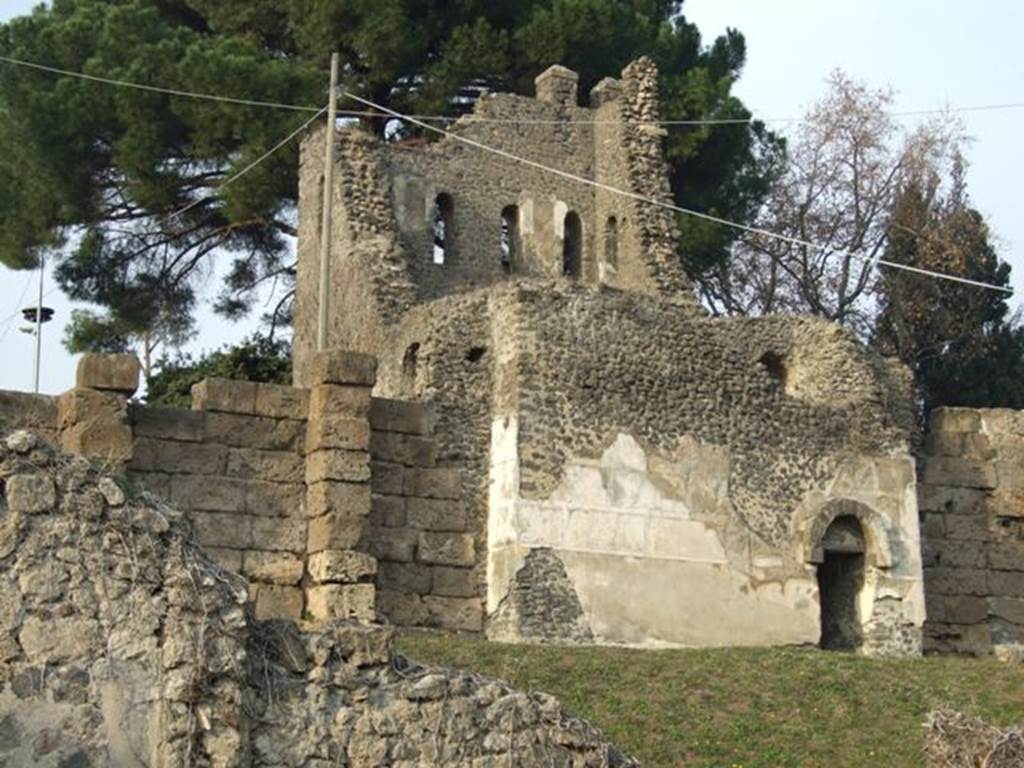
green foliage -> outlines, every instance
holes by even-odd
[[[872,340],[882,351],[898,356],[913,371],[924,413],[941,406],[1024,408],[1024,330],[1018,317],[1010,314],[1006,293],[889,269],[885,270],[880,285],[880,311]],[[900,192],[891,220],[886,259],[898,263],[961,276],[990,285],[1009,286],[1011,267],[999,258],[982,215],[970,206],[965,187],[962,159],[956,157],[948,192],[943,193],[937,177],[913,178]]]
[[[195,359],[188,355],[181,355],[175,360],[163,359],[158,364],[159,371],[148,380],[146,400],[148,404],[188,408],[191,404],[191,387],[206,378],[221,378],[268,383],[291,384],[291,360],[289,343],[257,334],[235,347],[228,346]]]
[[[488,86],[531,94],[535,75],[556,62],[579,70],[583,92],[639,55],[651,55],[662,68],[666,119],[749,116],[731,91],[746,58],[743,37],[733,30],[704,48],[698,30],[683,18],[678,0],[306,0],[60,0],[0,27],[0,54],[99,76],[243,98],[309,105],[323,104],[328,54],[339,50],[346,89],[401,110],[457,113],[467,107],[457,96],[470,87]],[[227,188],[222,183],[307,119],[308,113],[271,110],[129,90],[3,65],[0,70],[0,217],[0,263],[30,268],[40,249],[78,243],[63,249],[59,283],[74,297],[110,308],[114,318],[140,328],[170,314],[191,315],[213,253],[228,251],[235,261],[218,306],[229,314],[245,313],[260,282],[291,274],[297,188],[297,149],[294,143]],[[679,203],[730,217],[746,218],[764,194],[782,144],[761,126],[673,127],[667,141],[674,192]],[[680,247],[694,271],[723,258],[733,232],[685,221]],[[365,122],[383,135],[386,118],[370,119]],[[174,213],[194,201],[202,201],[183,216]]]
[[[465,669],[506,680],[522,689],[543,691],[558,697],[569,712],[594,722],[615,745],[639,758],[648,768],[683,766],[690,768],[770,768],[921,766],[925,717],[930,711],[946,705],[1004,727],[1024,720],[1024,668],[990,660],[938,657],[903,659],[870,659],[850,654],[806,649],[756,649],[644,650],[608,647],[573,647],[508,645],[446,634],[406,631],[397,636],[398,649],[418,662]]]

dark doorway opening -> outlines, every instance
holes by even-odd
[[[518,257],[519,244],[518,223],[518,210],[516,206],[512,205],[504,208],[501,213],[500,260],[503,272],[509,275],[513,270],[513,266]]]
[[[582,223],[578,214],[571,210],[566,215],[564,222],[563,245],[563,276],[575,279],[580,278],[582,265]]]
[[[829,526],[822,541],[823,559],[817,568],[821,615],[820,648],[828,650],[855,650],[862,645],[863,639],[858,602],[858,597],[864,584],[864,538],[859,521],[852,517],[839,517]]]
[[[452,197],[446,193],[440,193],[435,199],[432,227],[432,248],[431,253],[433,264],[444,264],[450,261],[452,254],[454,205]]]

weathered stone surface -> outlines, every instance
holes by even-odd
[[[263,383],[257,385],[254,411],[257,415],[298,420],[304,420],[308,417],[309,403],[309,394],[308,390],[288,386]]]
[[[328,481],[321,481],[308,486],[306,500],[307,513],[311,518],[331,513],[337,513],[349,516],[365,516],[369,514],[371,505],[371,494],[369,484]]]
[[[431,568],[425,565],[411,563],[391,562],[387,561],[380,564],[377,582],[382,589],[424,595],[431,594],[432,582]]]
[[[385,495],[402,495],[404,491],[405,475],[405,470],[401,465],[372,461],[371,466],[371,486],[373,493]]]
[[[317,353],[312,357],[309,374],[310,381],[319,384],[357,385],[372,387],[376,380],[377,361],[374,356],[338,350],[326,350]]]
[[[432,592],[438,596],[453,597],[472,597],[477,595],[479,588],[477,581],[471,569],[439,566],[434,566],[433,573]]]
[[[223,475],[226,468],[228,450],[225,446],[206,443],[197,445],[172,441],[141,438],[135,441],[130,469],[139,472],[159,472],[167,474],[210,475]]]
[[[348,515],[343,513],[333,513],[309,520],[307,550],[310,554],[327,550],[343,550],[356,548],[362,539],[367,528],[366,517]]]
[[[995,469],[990,463],[954,457],[946,457],[936,456],[925,463],[922,479],[927,484],[987,489],[994,488],[997,483],[997,477]]]
[[[357,619],[369,621],[376,617],[376,590],[372,584],[352,584],[348,585],[328,584],[312,586],[308,591],[307,609],[314,618],[322,620]]]
[[[136,437],[151,438],[162,440],[175,440],[185,442],[201,442],[204,434],[204,413],[197,411],[186,411],[182,409],[133,405],[130,410],[133,432]]]
[[[458,469],[442,468],[432,469],[409,469],[405,472],[403,490],[406,496],[415,496],[438,499],[461,499],[461,476]]]
[[[289,619],[297,621],[301,618],[303,611],[303,593],[301,589],[271,584],[259,584],[255,590],[255,615],[258,620],[273,619]]]
[[[441,565],[464,566],[472,566],[475,561],[475,549],[472,536],[465,534],[456,534],[423,532],[419,534],[418,545],[418,560],[422,562]]]
[[[1024,625],[1024,599],[1020,598],[1002,597],[989,598],[989,607],[991,614],[995,616],[1016,624]]]
[[[260,550],[301,553],[305,551],[307,530],[305,521],[299,517],[286,518],[252,517],[250,521],[252,533],[252,547]]]
[[[410,562],[414,560],[419,538],[418,532],[404,528],[371,527],[366,535],[368,549],[377,559],[399,562]]]
[[[365,452],[357,451],[326,450],[316,452],[306,457],[306,482],[311,485],[325,481],[339,481],[353,483],[368,483],[371,478],[369,458]]]
[[[479,632],[483,630],[483,611],[481,601],[477,598],[466,599],[434,596],[426,596],[423,600],[429,614],[429,623],[443,628],[462,631]]]
[[[181,474],[173,476],[170,481],[170,495],[168,500],[176,505],[196,511],[215,512],[233,512],[240,513],[245,511],[245,497],[247,485],[246,481],[231,479],[218,476]]]
[[[52,478],[44,474],[39,473],[14,475],[6,480],[4,491],[8,509],[13,513],[34,514],[52,510],[56,503],[56,491]]]
[[[325,384],[320,384],[312,387],[310,395],[310,421],[328,414],[350,418],[365,418],[369,412],[371,398],[370,389],[362,386],[356,386]]]
[[[248,448],[271,451],[289,451],[298,453],[302,448],[304,439],[305,427],[303,422],[287,419],[282,419],[223,412],[208,412],[204,421],[204,441],[226,446]]]
[[[252,382],[231,380],[218,378],[204,379],[192,387],[192,406],[193,410],[210,411],[218,411],[239,414],[254,414],[256,407],[256,396],[258,384]]]
[[[407,524],[412,528],[429,531],[443,531],[458,532],[467,530],[467,518],[465,508],[462,502],[448,499],[434,499],[409,497],[406,503]]]
[[[375,525],[396,528],[406,526],[406,497],[373,494],[371,501],[371,523]]]
[[[240,572],[251,580],[282,585],[297,585],[301,581],[304,570],[304,562],[300,556],[285,552],[270,552],[255,550],[245,551],[242,567]]]
[[[311,453],[325,449],[368,450],[370,441],[370,431],[367,419],[327,413],[313,416],[307,423],[306,452]]]
[[[135,393],[138,387],[141,368],[138,360],[133,354],[101,354],[87,353],[80,357],[77,368],[76,383],[78,387],[114,392],[130,397]]]
[[[304,476],[304,462],[302,457],[295,453],[284,451],[266,451],[238,448],[231,448],[228,453],[226,472],[227,476],[281,483],[302,483]]]
[[[428,468],[436,465],[437,447],[434,440],[416,436],[392,432],[373,431],[370,442],[370,452],[373,460],[402,464],[406,466]]]
[[[351,550],[327,550],[318,552],[309,556],[307,568],[311,579],[317,584],[342,583],[354,583],[373,577],[377,572],[377,561],[369,555]]]
[[[371,404],[370,413],[370,423],[373,430],[378,431],[404,433],[414,435],[426,435],[431,432],[433,425],[433,416],[429,407],[422,403],[384,398],[374,397]]]

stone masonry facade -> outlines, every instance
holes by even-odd
[[[951,408],[938,410],[932,415],[921,463],[921,477],[918,492],[921,514],[928,621],[925,625],[925,649],[929,651],[986,655],[993,652],[1006,658],[1024,660],[1024,412]]]

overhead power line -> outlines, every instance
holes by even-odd
[[[300,135],[305,129],[327,111],[326,105],[296,129],[266,152],[237,172],[219,184],[218,188],[222,189],[244,176]],[[172,214],[171,219],[178,218],[193,208],[213,197],[208,195],[197,199]]]
[[[406,120],[425,129],[503,158],[576,182],[628,198],[752,234],[793,244],[819,251],[827,251],[832,249],[809,241],[742,224],[645,196],[638,193],[614,187],[592,179],[548,166],[542,163],[515,155],[506,151],[437,127],[407,116],[346,91],[346,96],[366,106],[379,110],[396,118]],[[961,276],[937,272],[883,259],[872,259],[862,254],[844,251],[837,251],[858,259],[918,274],[1012,294],[1012,289],[969,279]]]
[[[317,113],[319,108],[314,106],[238,98],[223,95],[169,88],[88,74],[0,55],[0,62],[13,65],[104,84],[175,96],[257,107]],[[413,121],[451,123],[461,120],[480,123],[516,125],[591,125],[620,124],[625,121],[613,120],[504,118],[480,116],[472,114],[457,116],[413,114],[400,116],[387,112],[391,117]],[[760,118],[753,116],[747,118],[708,118],[648,121],[626,121],[632,124],[676,126],[750,125],[757,122],[768,123],[799,123],[807,121],[802,117],[778,117]],[[917,117],[950,113],[964,113],[1024,109],[1024,102],[1007,103],[925,110],[885,112],[891,117]],[[338,110],[341,117],[358,117],[381,118],[383,111]]]
[[[229,103],[240,105],[298,111],[317,112],[318,108],[301,105],[237,98],[228,96],[161,87],[123,80],[91,75],[4,56],[0,56],[0,62],[18,66],[104,84],[175,96]]]

